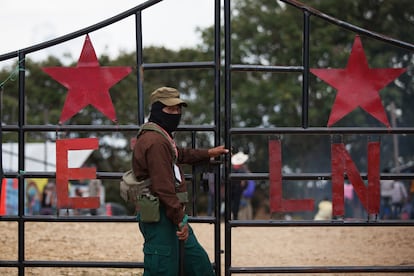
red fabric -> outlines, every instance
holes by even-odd
[[[4,178],[2,180],[1,186],[2,184],[1,190],[0,207],[0,215],[6,215],[6,190],[7,180],[8,179]]]

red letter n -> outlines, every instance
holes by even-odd
[[[369,215],[375,215],[379,213],[380,194],[379,181],[380,142],[368,142],[368,186],[366,187],[362,178],[359,172],[346,149],[344,143],[332,143],[331,148],[331,161],[332,171],[333,217],[344,217],[344,174],[345,172],[363,206]]]

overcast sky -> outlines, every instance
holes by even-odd
[[[49,0],[2,0],[0,23],[2,34],[0,46],[0,55],[30,46],[70,33],[89,26],[116,15],[145,2],[144,0],[73,0],[69,1]],[[201,41],[195,31],[196,27],[206,27],[214,24],[214,0],[164,0],[143,11],[142,15],[143,27],[143,40],[144,46],[155,45],[159,46],[163,45],[171,49],[194,46]],[[120,50],[135,51],[135,18],[132,16],[103,30],[90,33],[90,37],[97,55],[108,54],[113,57],[118,55]],[[83,37],[28,56],[33,59],[40,60],[51,54],[60,57],[65,53],[70,53],[73,59],[77,60],[80,54],[84,39]]]

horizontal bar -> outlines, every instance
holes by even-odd
[[[348,220],[338,219],[333,220],[318,221],[310,220],[230,220],[228,224],[232,227],[387,227],[410,227],[414,226],[414,220],[382,220],[370,221],[362,219],[356,220],[357,219]]]
[[[56,173],[54,172],[39,172],[26,171],[22,174],[15,172],[10,172],[4,173],[4,177],[7,178],[16,178],[22,175],[26,178],[56,178]],[[96,172],[96,175],[97,179],[105,179],[120,180],[123,174],[122,172]],[[194,177],[193,176],[189,174],[185,174],[185,178],[186,180],[190,180]]]
[[[23,261],[22,264],[26,267],[72,267],[95,268],[144,268],[144,262],[94,262],[66,261]],[[0,267],[16,267],[20,266],[20,262],[14,261],[0,261]]]
[[[331,180],[331,173],[293,173],[291,174],[283,174],[282,177],[283,180],[312,180],[316,181],[325,180]],[[228,178],[235,180],[269,180],[269,173],[230,173]],[[406,180],[410,180],[414,179],[414,173],[394,173],[392,174],[381,174],[380,179],[395,180],[395,179]],[[360,173],[361,178],[365,180],[368,179],[367,173]],[[345,172],[344,177],[347,180],[347,176]]]
[[[378,220],[356,219],[346,220],[339,218],[337,219],[320,221],[308,220],[277,220],[273,219],[265,220],[230,220],[228,224],[232,227],[410,227],[414,226],[414,220]],[[17,221],[22,220],[26,222],[47,222],[76,223],[80,222],[99,223],[126,222],[124,223],[137,222],[135,216],[63,216],[65,215],[58,216],[36,215],[34,216],[25,216],[21,217],[15,216],[4,216],[0,217],[0,221]],[[212,224],[216,221],[214,217],[204,216],[206,217],[189,217],[189,222]]]
[[[414,266],[308,266],[306,267],[297,266],[293,267],[230,267],[229,271],[233,273],[243,274],[258,273],[337,273],[344,272],[342,273],[371,272],[414,272]]]
[[[189,68],[193,69],[197,69],[197,68],[201,69],[208,68],[215,68],[215,64],[212,60],[211,62],[179,62],[173,63],[175,62],[167,63],[151,63],[145,64],[145,62],[142,66],[144,70],[166,69],[189,69]]]
[[[29,171],[25,171],[23,175],[25,179],[26,178],[56,178],[56,172],[47,172]],[[96,177],[99,179],[113,179],[118,180],[122,178],[123,173],[119,172],[96,172]],[[16,178],[21,175],[22,174],[20,174],[16,172],[7,172],[3,175],[7,178]]]
[[[54,215],[35,215],[31,216],[22,216],[21,218],[17,216],[0,216],[0,221],[17,221],[22,220],[26,222],[47,222],[76,223],[80,222],[99,223],[124,222],[131,222],[136,223],[137,221],[135,216],[68,216],[62,215],[58,216]],[[194,217],[190,216],[188,222],[204,223],[208,224],[216,222],[215,221],[214,217]],[[59,209],[62,210],[67,210],[65,209]]]
[[[275,66],[255,65],[250,65],[234,64],[229,68],[233,71],[254,71],[275,72],[299,72],[299,73],[303,72],[304,68],[303,66]]]
[[[298,173],[286,174],[282,175],[282,180],[311,180],[315,181],[326,180],[331,180],[331,173]],[[269,173],[229,173],[229,179],[236,180],[269,180]],[[403,180],[409,180],[414,179],[414,173],[390,173],[388,174],[381,174],[379,179],[396,180],[396,179]],[[56,178],[56,172],[40,172],[24,171],[24,178]],[[121,179],[123,172],[96,172],[97,179],[108,179],[117,180]],[[16,178],[20,175],[16,172],[7,172],[3,175],[7,178]],[[361,179],[367,180],[368,178],[367,173],[360,173]],[[186,174],[186,179],[191,180],[193,175]],[[343,178],[347,179],[347,175],[345,173]]]
[[[60,132],[73,131],[131,131],[137,131],[140,127],[137,125],[25,125],[20,128],[25,132],[36,131],[50,131],[48,132],[56,131]],[[20,131],[19,127],[16,125],[4,125],[2,128],[3,131]]]
[[[272,127],[268,128],[258,127],[246,127],[244,128],[230,128],[229,133],[236,135],[242,134],[253,135],[261,135],[266,134],[270,135],[287,134],[313,135],[320,134],[328,135],[333,134],[414,134],[414,127],[394,128],[382,128],[346,127],[336,128],[314,127],[305,128],[297,127]],[[23,131],[57,131],[61,132],[66,131],[136,131],[141,127],[138,125],[26,125],[22,127]],[[179,125],[176,131],[214,131],[216,126],[210,125]],[[1,127],[3,131],[19,131],[19,127],[16,125],[5,125]]]
[[[254,273],[319,273],[358,272],[414,272],[414,266],[293,266],[289,267],[230,267],[229,270],[233,273],[243,274]],[[23,261],[23,265],[26,267],[72,267],[95,268],[144,268],[144,262],[99,262],[59,261]],[[19,267],[19,262],[15,261],[0,261],[0,267]]]
[[[243,128],[230,128],[229,131],[232,134],[246,134],[251,135],[268,134],[272,135],[285,134],[299,134],[303,135],[324,134],[328,135],[331,134],[414,134],[414,128],[410,127],[400,128],[378,128],[374,127],[370,128],[358,127],[342,127],[338,128],[316,127],[303,128],[299,127],[275,127],[271,128],[251,127],[247,127]]]
[[[26,125],[22,126],[22,130],[26,132],[35,131],[48,131],[50,132],[55,131],[59,132],[72,131],[117,131],[115,132],[124,131],[137,131],[141,127],[138,125],[134,125],[129,125]],[[179,125],[176,131],[214,131],[216,127],[213,125]],[[2,125],[2,131],[19,131],[20,129],[17,125]]]

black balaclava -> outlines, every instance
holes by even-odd
[[[172,133],[176,130],[181,118],[181,114],[169,114],[162,111],[162,110],[166,105],[158,101],[154,103],[153,103],[151,107],[151,111],[149,119],[150,122],[153,122],[157,124],[167,131],[170,136],[172,137]]]

